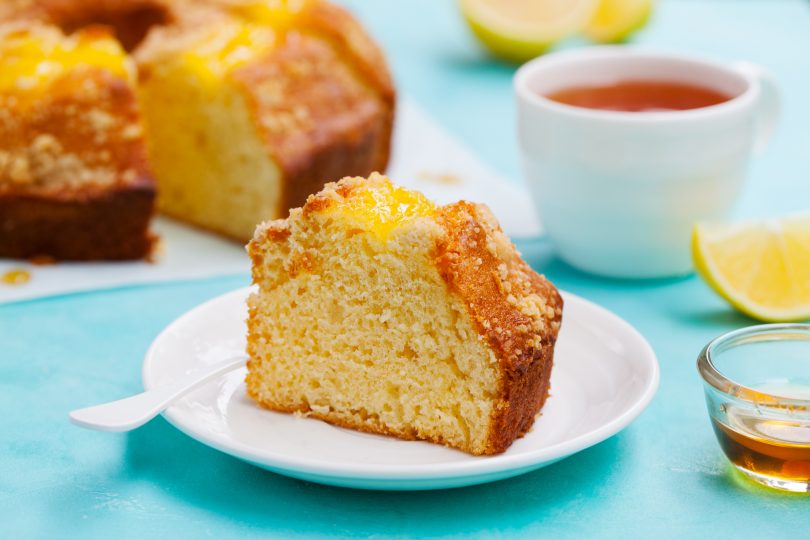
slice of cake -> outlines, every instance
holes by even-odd
[[[155,28],[134,54],[139,66],[140,96],[146,120],[150,158],[159,184],[158,206],[162,212],[241,241],[249,241],[258,222],[282,216],[323,187],[324,181],[386,168],[393,117],[394,91],[382,56],[357,22],[341,9],[319,1],[300,2],[233,0],[208,1],[208,10],[197,7],[174,24]]]
[[[466,202],[437,207],[418,193],[395,186],[386,177],[375,174],[368,179],[347,178],[310,197],[302,208],[291,210],[289,218],[260,224],[248,248],[253,264],[253,279],[259,290],[249,298],[247,390],[250,396],[264,406],[275,411],[300,412],[340,426],[407,439],[421,439],[448,445],[476,455],[501,453],[530,428],[548,395],[553,353],[562,315],[562,299],[552,284],[533,271],[521,258],[486,207]]]
[[[147,166],[146,150],[134,89],[134,67],[119,45],[103,28],[89,28],[66,37],[58,29],[30,23],[0,25],[0,257],[23,258],[45,256],[61,259],[133,259],[145,257],[150,253],[152,242],[148,227],[153,210],[155,187]]]

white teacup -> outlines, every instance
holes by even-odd
[[[649,278],[682,275],[691,271],[690,236],[695,221],[726,217],[740,194],[751,149],[763,147],[774,128],[779,106],[777,85],[757,67],[745,63],[727,65],[690,56],[646,51],[623,47],[594,47],[550,54],[531,61],[519,69],[513,80],[518,101],[519,135],[525,175],[545,230],[562,258],[574,266],[596,274],[628,278]],[[648,112],[626,112],[576,107],[553,101],[543,96],[567,88],[609,84],[628,80],[655,80],[687,83],[718,91],[732,98],[714,106],[678,111]]]

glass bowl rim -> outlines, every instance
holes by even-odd
[[[767,392],[763,392],[739,383],[724,375],[716,366],[712,360],[712,356],[723,351],[718,348],[729,344],[733,346],[746,345],[745,338],[767,335],[777,336],[765,341],[791,340],[791,336],[804,335],[810,346],[810,324],[802,323],[775,323],[750,326],[727,332],[712,339],[702,350],[698,357],[697,368],[704,382],[719,391],[737,399],[761,406],[774,405],[792,405],[804,408],[810,408],[810,399],[803,399]]]

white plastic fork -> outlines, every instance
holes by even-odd
[[[177,400],[211,380],[245,365],[247,358],[243,356],[229,358],[229,359],[203,370],[192,373],[173,383],[155,388],[123,399],[75,410],[69,413],[70,420],[76,425],[90,429],[112,432],[123,432],[133,430],[145,424],[167,408]]]

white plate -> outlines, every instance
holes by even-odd
[[[318,420],[268,411],[255,405],[245,394],[244,369],[237,370],[193,392],[163,413],[166,419],[180,430],[203,443],[270,471],[310,481],[346,487],[397,490],[437,489],[478,484],[515,476],[550,464],[604,440],[627,426],[649,403],[658,387],[659,369],[653,350],[643,337],[626,322],[606,310],[574,295],[563,294],[565,302],[563,327],[557,345],[549,399],[531,432],[517,441],[501,456],[476,457],[434,444],[370,435],[335,427]],[[167,327],[149,348],[143,366],[143,380],[146,390],[170,381],[245,350],[245,301],[250,289],[245,288],[220,296],[189,311]]]

